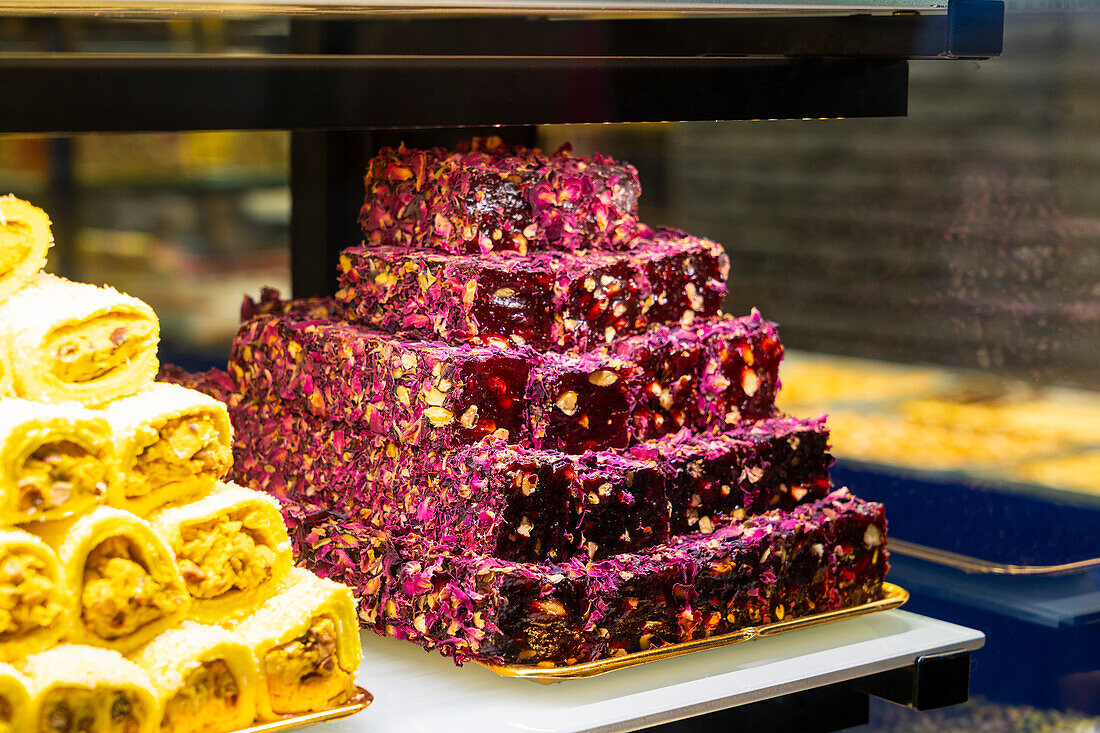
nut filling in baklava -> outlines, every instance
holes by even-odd
[[[58,594],[56,581],[50,577],[47,565],[40,557],[4,547],[0,552],[0,643],[22,637],[55,624],[64,612]]]
[[[103,459],[102,450],[96,451],[77,441],[64,439],[45,442],[33,449],[18,470],[16,485],[18,496],[17,508],[22,513],[44,512],[70,505],[75,512],[90,505],[107,492],[109,465]]]
[[[14,710],[11,701],[0,694],[0,733],[15,733],[14,726]]]
[[[177,559],[183,577],[192,596],[201,599],[213,599],[233,591],[248,591],[271,579],[277,557],[276,552],[259,533],[252,529],[258,524],[249,511],[233,511],[205,522],[188,525],[181,529],[182,547],[177,547]]]
[[[304,634],[269,651],[263,661],[272,711],[279,714],[320,710],[347,700],[352,690],[352,672],[342,669],[337,652],[337,631],[332,619],[319,616]]]
[[[128,636],[144,626],[159,619],[179,606],[176,589],[156,579],[142,563],[132,541],[127,538],[116,536],[105,540],[89,553],[84,572],[84,583],[82,595],[82,615],[85,625],[100,638],[110,640]]]
[[[126,498],[142,496],[160,487],[205,475],[215,479],[225,474],[232,463],[231,449],[223,442],[217,425],[212,417],[205,415],[188,415],[167,420],[156,432],[149,443],[136,457],[132,471],[125,488]]]
[[[156,325],[145,318],[119,313],[108,313],[55,329],[49,336],[50,346],[55,358],[50,368],[52,375],[62,382],[77,384],[97,380],[138,360],[148,347],[148,342],[156,336]]]
[[[149,712],[135,694],[126,691],[110,689],[89,689],[59,687],[53,689],[44,696],[40,709],[38,733],[83,733],[90,731],[109,733],[139,733]]]
[[[212,722],[233,716],[240,704],[241,687],[229,666],[223,658],[203,663],[186,676],[184,684],[165,704],[165,710],[160,729],[176,733],[198,733],[209,730]]]

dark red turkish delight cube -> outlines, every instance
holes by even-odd
[[[655,463],[617,455],[609,452],[594,452],[583,455],[580,460],[585,469],[577,472],[584,504],[582,531],[582,550],[588,557],[598,559],[636,550],[666,540],[669,535],[670,504],[667,497],[665,476]]]
[[[558,279],[555,262],[569,254],[542,252],[523,257],[513,252],[495,252],[488,255],[447,255],[436,250],[389,247],[356,247],[345,249],[340,258],[339,288],[335,298],[344,305],[349,320],[386,331],[433,335],[445,341],[489,341],[501,339],[542,349],[560,345],[562,338],[562,319],[558,302]]]
[[[775,397],[779,389],[779,365],[784,353],[774,324],[765,321],[754,308],[749,316],[738,318],[725,317],[694,328],[696,336],[704,346],[705,363],[700,380],[701,409],[707,424],[732,425],[744,419],[757,419],[774,414]]]
[[[498,632],[486,634],[480,647],[481,653],[491,658],[512,659],[520,663],[537,663],[541,661],[552,661],[562,664],[574,664],[592,658],[594,645],[591,635],[585,629],[585,620],[590,613],[590,598],[585,580],[580,577],[563,577],[557,574],[531,576],[509,573],[501,576],[500,584],[494,595],[505,600],[500,609],[496,625]]]
[[[719,244],[694,237],[678,230],[660,229],[653,238],[654,245],[647,250],[639,250],[639,261],[649,284],[651,301],[646,312],[648,321],[652,323],[690,325],[697,318],[708,318],[718,313],[727,290],[726,285],[730,263]],[[706,249],[699,247],[696,243],[711,245]]]
[[[515,442],[522,440],[527,429],[525,391],[533,353],[510,345],[507,350],[491,345],[449,345],[436,342],[413,341],[334,320],[302,319],[292,315],[263,315],[243,324],[234,342],[228,370],[244,394],[277,397],[319,417],[356,426],[379,435],[389,435],[401,443],[450,447],[468,444],[489,435]]]
[[[881,591],[881,580],[888,569],[888,556],[886,552],[886,521],[882,504],[861,503],[839,517],[832,523],[830,536],[835,549],[837,564],[833,575],[835,586],[833,598],[854,597],[861,603],[876,599]]]
[[[634,440],[644,441],[675,433],[686,427],[696,427],[702,422],[700,417],[698,382],[704,363],[704,344],[692,332],[679,329],[658,328],[648,333],[619,340],[609,348],[638,366],[630,386],[636,402],[630,423]]]
[[[607,448],[625,448],[630,441],[630,416],[633,404],[630,388],[635,368],[632,364],[619,358],[595,354],[552,354],[546,353],[542,362],[533,369],[529,386],[531,440],[534,446],[574,453]]]
[[[529,249],[553,247],[571,250],[588,247],[627,247],[641,226],[637,220],[637,200],[640,190],[636,170],[600,155],[573,157],[567,146],[549,155],[536,148],[508,147],[497,137],[471,139],[453,151],[437,148],[426,150],[384,148],[370,163],[365,178],[366,196],[359,216],[367,244],[431,248],[455,254],[512,250],[525,255]]]
[[[692,434],[687,431],[661,440],[639,445],[631,449],[633,456],[660,461],[669,477],[669,498],[673,507],[672,526],[674,533],[697,531],[709,532],[716,525],[732,516],[761,513],[774,508],[788,509],[802,503],[815,501],[828,493],[830,486],[828,470],[833,461],[828,449],[828,432],[824,419],[804,420],[781,417],[737,425],[719,434]]]
[[[478,290],[470,307],[471,315],[477,324],[477,338],[483,341],[498,339],[531,346],[537,349],[552,348],[556,343],[563,324],[554,307],[554,275],[536,262],[529,265],[521,264],[513,268],[489,268],[482,270],[478,279]]]
[[[502,559],[523,561],[562,560],[573,555],[581,541],[581,524],[585,507],[585,499],[580,490],[575,459],[560,453],[511,448],[488,447],[467,459],[470,463],[481,464],[481,469],[487,476],[487,493],[501,496],[503,500],[494,521],[498,523],[491,550]]]
[[[522,439],[526,432],[526,384],[529,376],[530,361],[522,354],[498,352],[494,354],[479,354],[458,364],[456,372],[462,386],[453,403],[458,425],[455,431],[458,444],[470,444],[489,435],[516,442]]]
[[[479,466],[488,477],[485,498],[503,496],[503,501],[492,500],[497,526],[492,553],[501,558],[521,561],[564,560],[577,555],[598,559],[652,545],[668,539],[670,510],[665,487],[665,476],[654,462],[606,453],[591,453],[578,457],[551,451],[487,445],[469,449],[467,462]]]
[[[656,325],[691,323],[716,315],[724,292],[728,260],[719,244],[692,236],[669,236],[663,230],[652,238],[639,237],[629,251],[585,251],[541,250],[525,255],[508,251],[483,254],[448,255],[437,250],[366,246],[348,248],[340,255],[340,287],[336,295],[351,321],[387,331],[432,334],[446,341],[472,341],[502,338],[539,349],[587,350]],[[667,290],[679,297],[670,308]],[[682,262],[709,263],[693,269]]]
[[[636,333],[644,329],[648,320],[643,317],[644,296],[648,293],[648,286],[641,270],[626,258],[615,255],[601,255],[590,253],[583,264],[578,261],[566,279],[568,286],[562,307],[566,344],[587,348],[613,340],[620,335]],[[575,269],[583,269],[585,274],[577,273]]]

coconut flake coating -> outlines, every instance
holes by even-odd
[[[665,228],[650,237],[639,238],[625,252],[545,250],[523,255],[511,251],[451,256],[434,250],[363,246],[346,249],[340,258],[338,299],[350,320],[389,332],[410,332],[451,341],[506,339],[540,349],[587,350],[621,336],[643,332],[652,325],[687,324],[716,316],[726,293],[729,260],[720,244]]]
[[[637,221],[637,200],[641,190],[635,168],[601,155],[574,157],[568,145],[549,155],[536,148],[508,147],[498,137],[474,138],[453,151],[442,149],[383,148],[370,162],[365,177],[366,196],[359,218],[366,244],[431,248],[454,254],[511,250],[525,255],[529,249],[556,247],[572,250],[585,247],[610,248],[627,247],[639,231],[647,229]]]
[[[788,512],[778,510],[716,528],[712,534],[684,534],[658,546],[597,561],[577,558],[561,563],[516,563],[410,535],[395,537],[328,508],[288,504],[288,523],[302,556],[314,571],[350,585],[358,598],[361,623],[380,634],[413,641],[462,662],[472,659],[551,665],[572,664],[734,631],[742,628],[857,605],[879,597],[887,563],[882,505],[861,501],[842,488],[819,501]]]

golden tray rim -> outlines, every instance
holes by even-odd
[[[355,689],[355,695],[351,703],[330,709],[302,715],[284,718],[280,720],[260,724],[239,730],[235,733],[275,733],[300,729],[306,727],[351,716],[360,712],[370,706],[374,700],[373,695],[365,689],[357,685]]]
[[[758,626],[747,627],[734,632],[631,653],[622,656],[602,659],[567,666],[547,668],[521,664],[503,664],[477,660],[478,664],[503,677],[518,678],[548,684],[569,680],[587,678],[643,664],[743,642],[758,638],[848,619],[871,613],[897,609],[909,599],[909,592],[894,583],[882,582],[883,598],[856,606]]]

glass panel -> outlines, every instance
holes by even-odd
[[[893,551],[891,577],[912,592],[911,609],[984,630],[988,642],[971,667],[975,703],[939,715],[873,709],[871,730],[1090,729],[1100,713],[1100,675],[1095,616],[1100,590],[1100,367],[1100,94],[1100,10],[1084,4],[1058,10],[1018,1],[1008,5],[1003,57],[984,63],[911,62],[908,118],[544,129],[548,148],[570,138],[581,152],[597,150],[638,163],[643,189],[641,218],[723,241],[732,259],[728,311],[742,314],[755,306],[777,323],[788,352],[781,371],[780,409],[804,417],[828,412],[836,463],[832,479],[886,505]]]
[[[0,178],[6,189],[47,209],[53,219],[56,243],[50,254],[48,269],[80,281],[108,284],[148,302],[157,311],[162,327],[162,360],[191,365],[223,363],[236,329],[241,296],[266,284],[289,293],[289,132],[209,132],[181,134],[82,135],[71,138],[0,138]]]

